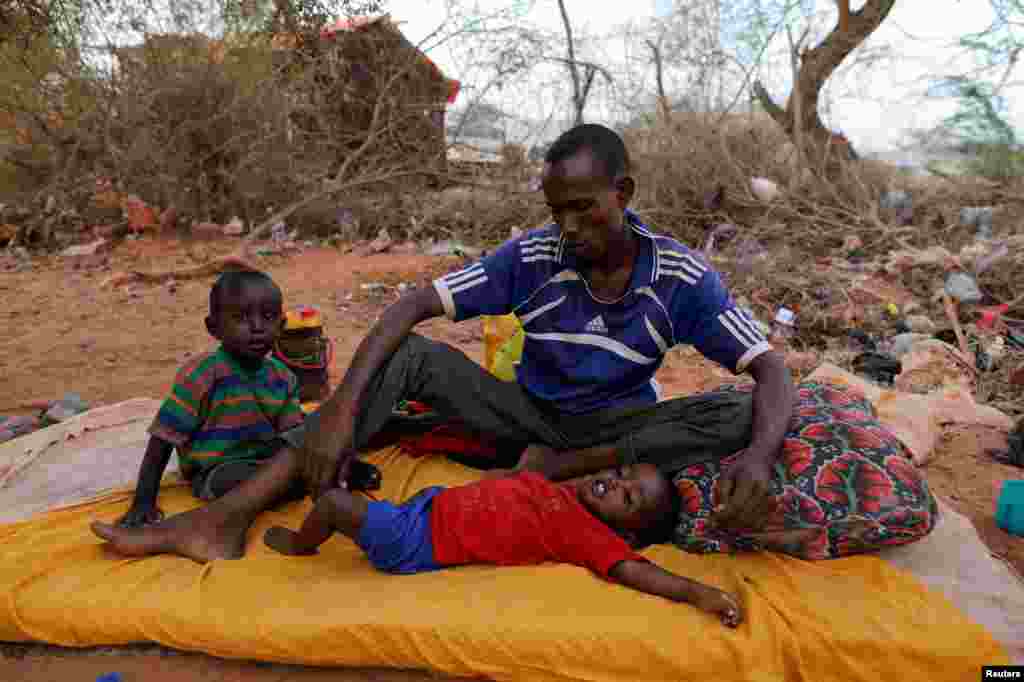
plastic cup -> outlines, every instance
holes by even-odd
[[[1008,480],[1003,482],[1002,489],[998,499],[996,519],[997,525],[1004,530],[1014,535],[1024,537],[1024,480]]]

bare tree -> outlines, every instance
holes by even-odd
[[[584,121],[583,113],[596,76],[600,74],[610,83],[613,79],[609,71],[593,62],[577,60],[571,23],[563,0],[558,0],[559,8],[565,33],[566,51],[567,57],[563,61],[569,73],[573,89],[572,100],[574,125],[581,125]]]
[[[827,80],[846,58],[878,28],[893,8],[896,0],[867,0],[862,8],[856,11],[849,11],[848,0],[838,0],[840,7],[839,22],[818,46],[806,51],[800,47],[802,40],[793,43],[794,86],[784,108],[775,102],[759,80],[754,83],[754,93],[762,106],[803,151],[818,150],[824,154],[834,153],[846,158],[856,157],[850,144],[832,144],[837,141],[822,121],[819,112],[819,96]]]

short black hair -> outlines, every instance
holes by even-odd
[[[630,159],[622,138],[612,130],[599,124],[584,124],[575,127],[560,135],[548,150],[544,159],[546,163],[554,164],[573,157],[582,150],[588,150],[596,161],[601,164],[608,179],[613,182],[621,176],[630,173]]]
[[[271,288],[281,295],[280,289],[270,276],[260,271],[237,270],[223,272],[218,278],[211,289],[209,296],[209,308],[211,317],[217,315],[224,295],[230,291],[234,291],[246,284],[261,284]]]
[[[669,505],[662,515],[636,534],[636,541],[639,549],[651,545],[665,543],[674,539],[682,508],[682,499],[676,486],[671,480],[667,480],[667,493],[669,497]]]

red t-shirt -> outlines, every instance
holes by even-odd
[[[469,564],[523,565],[554,561],[585,566],[605,578],[617,563],[626,560],[646,561],[619,536],[582,505],[572,485],[553,483],[536,473],[526,472],[515,476],[483,481],[442,491],[432,500],[431,531],[435,562],[445,566]]]

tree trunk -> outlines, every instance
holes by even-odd
[[[784,109],[776,103],[760,82],[753,83],[754,94],[765,110],[795,142],[800,137],[804,153],[815,150],[820,153],[810,155],[820,159],[834,154],[846,159],[856,159],[856,154],[848,142],[838,140],[824,125],[819,115],[818,102],[821,90],[827,80],[847,56],[880,26],[895,4],[895,0],[867,0],[861,10],[849,11],[849,0],[838,0],[840,11],[840,22],[817,47],[802,53],[799,70],[792,92]]]
[[[664,86],[663,71],[663,59],[659,43],[648,40],[647,44],[652,50],[655,69],[656,83],[658,100],[659,112],[663,122],[668,122],[670,115],[670,109]]]
[[[583,110],[585,103],[585,97],[575,56],[574,43],[570,20],[563,0],[557,0],[566,36],[567,55],[566,66],[569,71],[573,87],[574,127],[583,123]]]

